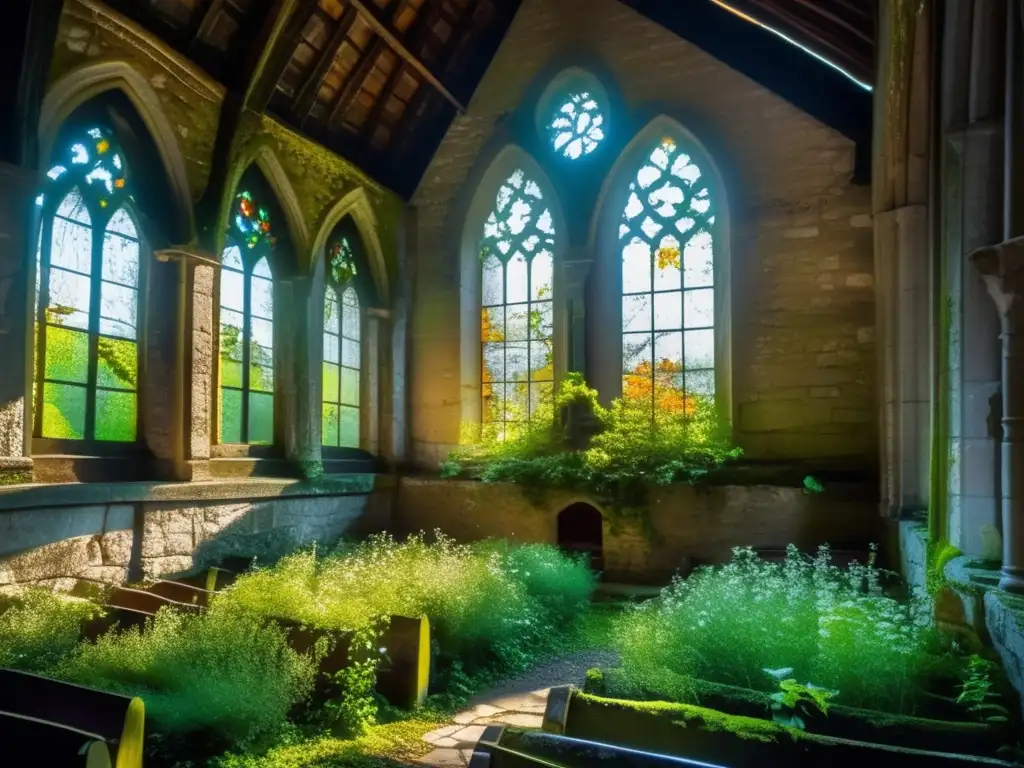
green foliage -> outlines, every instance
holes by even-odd
[[[792,668],[773,669],[764,670],[770,677],[778,681],[779,690],[771,695],[773,721],[792,728],[805,729],[805,717],[828,714],[829,702],[840,692],[820,687],[811,683],[801,684],[794,679],[786,676],[792,673]]]
[[[467,476],[487,482],[517,483],[530,493],[541,494],[547,489],[566,489],[590,493],[606,502],[610,510],[642,512],[650,485],[694,481],[722,462],[739,456],[739,450],[730,446],[724,425],[712,399],[689,395],[685,409],[651,409],[650,398],[621,398],[605,408],[598,403],[596,391],[588,387],[580,373],[569,373],[561,384],[550,412],[540,411],[523,431],[509,436],[498,432],[494,425],[484,425],[477,434],[465,428],[461,445],[441,464],[442,477]],[[563,435],[556,422],[556,415],[589,410],[600,428],[586,450],[564,450]]]
[[[0,603],[0,666],[30,672],[44,672],[56,665],[66,656],[74,651],[79,641],[82,624],[97,613],[97,608],[89,602],[67,599],[55,594],[47,589],[38,588],[29,590],[11,602],[5,611]]]
[[[605,695],[605,684],[603,672],[601,668],[591,668],[586,671],[583,689],[586,693],[597,695]]]
[[[471,674],[486,669],[516,669],[529,662],[584,609],[594,588],[594,578],[583,562],[566,556],[553,547],[539,544],[515,548],[499,540],[461,546],[438,532],[434,543],[428,543],[423,533],[400,543],[387,535],[378,535],[358,544],[346,544],[327,554],[309,551],[287,556],[272,567],[257,570],[240,578],[222,598],[249,612],[294,620],[311,626],[352,631],[374,626],[381,618],[393,615],[428,616],[440,656],[437,672],[444,677],[457,657]]]
[[[691,697],[694,678],[771,692],[772,683],[761,672],[782,662],[793,671],[785,677],[815,681],[830,689],[842,691],[844,704],[906,714],[913,714],[932,677],[950,663],[929,620],[927,605],[918,599],[906,604],[884,595],[881,586],[882,573],[871,562],[842,569],[832,564],[828,547],[823,547],[814,559],[803,557],[791,545],[783,562],[762,561],[750,548],[735,548],[732,562],[722,567],[697,569],[687,580],[675,580],[658,598],[625,613],[615,633],[623,664],[623,684],[683,701]]]
[[[956,547],[945,540],[939,540],[929,544],[926,579],[929,592],[933,595],[944,586],[946,580],[944,573],[945,566],[953,559],[964,554]]]
[[[957,703],[966,707],[967,711],[987,722],[998,723],[1008,722],[1009,710],[997,702],[1002,698],[994,688],[993,676],[998,668],[996,664],[973,653],[968,659],[964,672]]]
[[[208,752],[246,744],[279,725],[294,705],[308,696],[312,689],[315,666],[313,660],[291,651],[281,630],[216,600],[205,615],[193,616],[162,609],[144,633],[137,630],[106,633],[94,643],[85,643],[54,670],[57,676],[77,683],[145,698],[148,725],[171,753],[187,745],[189,751],[205,751],[196,744],[205,744]]]
[[[815,477],[808,475],[803,479],[804,492],[810,494],[824,493],[824,486]]]

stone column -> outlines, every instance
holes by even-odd
[[[281,356],[280,365],[275,366],[278,380],[275,384],[276,406],[280,411],[274,420],[280,428],[285,457],[298,476],[309,480],[323,475],[321,436],[322,422],[322,301],[313,302],[313,280],[308,278],[278,281],[275,293],[275,325],[281,324],[275,342],[284,341],[274,353]]]
[[[1001,589],[1024,594],[1024,236],[993,247],[978,249],[970,258],[982,275],[999,314],[1001,326],[1002,354],[1002,427],[1001,504],[1003,550]]]
[[[562,272],[565,300],[560,312],[564,324],[561,329],[556,328],[556,354],[556,378],[560,380],[569,372],[587,373],[586,287],[586,282],[592,263],[590,254],[579,248],[573,248],[567,253]],[[587,436],[592,430],[592,415],[582,409],[570,408],[563,418],[565,439],[572,448],[584,448],[587,441]]]
[[[375,456],[381,454],[381,433],[384,426],[382,419],[382,395],[381,382],[388,380],[381,369],[383,358],[381,354],[381,343],[389,324],[389,310],[378,308],[368,308],[366,315],[363,342],[365,346],[363,365],[367,382],[363,389],[366,399],[362,409],[366,414],[363,448]]]
[[[173,472],[175,479],[185,481],[210,480],[210,447],[216,427],[211,421],[213,388],[214,279],[216,270],[220,268],[219,259],[190,246],[180,246],[157,251],[153,254],[159,261],[177,261],[179,265],[179,299],[181,326],[177,359],[178,375],[174,377],[171,396],[180,404],[179,416],[182,432],[181,439],[175,441]]]
[[[3,371],[0,375],[0,485],[32,481],[31,443],[32,429],[32,409],[31,398],[33,373],[31,369],[32,331],[33,325],[31,321],[34,271],[34,234],[38,225],[34,199],[40,186],[36,174],[8,164],[0,164],[0,358],[3,362]]]

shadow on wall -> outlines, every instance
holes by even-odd
[[[140,502],[41,509],[0,509],[0,588],[27,583],[40,583],[62,588],[71,585],[62,581],[83,578],[114,582],[178,574],[217,563],[229,557],[257,558],[262,561],[275,559],[301,546],[316,542],[331,545],[344,535],[361,536],[387,528],[390,520],[390,495],[378,494],[197,502]]]
[[[557,516],[557,544],[565,552],[585,555],[591,570],[602,571],[604,567],[603,548],[603,516],[596,508],[586,502],[576,502],[563,509]]]

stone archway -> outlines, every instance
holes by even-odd
[[[557,542],[559,547],[567,552],[586,555],[591,568],[596,571],[603,571],[603,517],[595,507],[585,502],[577,502],[568,506],[559,513],[557,520]]]

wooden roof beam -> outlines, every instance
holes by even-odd
[[[323,50],[319,59],[300,89],[296,96],[292,110],[297,120],[301,123],[308,115],[324,78],[330,70],[355,20],[359,15],[355,7],[350,5],[340,19],[337,27]]]
[[[329,130],[339,117],[343,115],[351,101],[355,97],[363,83],[374,67],[385,46],[385,40],[377,35],[363,54],[357,66],[335,98],[329,110],[327,118],[324,122],[324,126]]]
[[[348,0],[364,18],[368,24],[395,52],[404,61],[462,113],[466,111],[465,107],[430,70],[423,62],[406,47],[400,35],[383,17],[379,10],[374,6],[369,5],[363,0]]]

